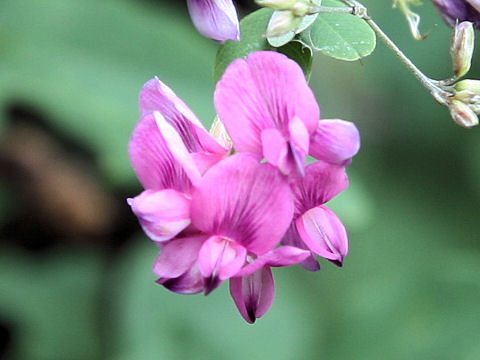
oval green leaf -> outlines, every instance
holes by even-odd
[[[337,59],[348,61],[354,61],[367,56],[372,53],[376,45],[376,39],[375,34],[365,21],[356,16],[349,14],[320,13],[313,25],[300,35],[300,39],[308,46],[314,50]],[[324,0],[323,6],[339,7],[344,6],[339,1],[333,0]]]

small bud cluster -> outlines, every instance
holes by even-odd
[[[480,113],[480,80],[462,80],[453,85],[452,95],[449,100],[448,104],[452,118],[459,125],[468,128],[479,124],[478,115]],[[454,78],[455,80],[467,74],[470,69],[474,46],[474,30],[473,23],[465,21],[455,25],[452,37],[450,51],[452,58]]]

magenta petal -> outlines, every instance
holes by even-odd
[[[249,323],[254,323],[256,319],[264,315],[272,305],[275,297],[275,288],[273,276],[270,267],[262,267],[261,269],[245,277],[230,278],[230,293],[242,317]]]
[[[206,280],[206,294],[207,294],[217,287],[221,282],[235,275],[245,263],[247,251],[244,247],[237,243],[228,239],[223,238],[219,236],[213,236],[205,241],[200,250],[198,258],[199,269],[202,275]]]
[[[146,83],[143,88],[140,95],[140,106],[142,115],[156,111],[160,112],[169,124],[176,130],[189,153],[203,153],[214,154],[218,156],[217,162],[228,153],[228,149],[219,144],[208,132],[203,125],[189,108],[170,88],[155,77]]]
[[[325,258],[336,262],[342,265],[344,257],[348,254],[348,240],[346,230],[339,218],[329,209],[323,206],[319,206],[309,210],[296,220],[296,225],[300,236],[306,245],[315,253]]]
[[[282,240],[283,245],[291,246],[305,250],[309,249],[308,248],[301,238],[296,228],[295,222],[292,222],[291,226],[290,226]],[[313,253],[309,250],[310,254],[305,260],[300,263],[300,265],[309,271],[315,272],[320,270],[320,264],[317,259],[317,255]]]
[[[144,188],[151,189],[174,189],[181,192],[190,193],[192,186],[192,182],[196,182],[200,178],[200,174],[183,143],[178,135],[172,127],[168,125],[159,113],[150,113],[142,117],[134,131],[129,146],[129,151],[131,160],[138,177]]]
[[[280,131],[274,128],[269,128],[264,130],[263,130],[261,134],[262,150],[264,158],[272,165],[279,168],[280,171],[284,174],[288,174],[290,170],[288,165],[289,145]]]
[[[277,245],[291,222],[293,213],[293,202],[290,187],[283,176],[271,165],[258,163],[256,159],[246,154],[236,154],[221,161],[207,171],[201,182],[192,195],[191,212],[192,224],[199,230],[209,234],[222,236],[233,240],[257,255],[266,253]]]
[[[176,278],[161,278],[156,281],[157,283],[162,285],[169,290],[176,293],[183,294],[194,294],[204,291],[204,285],[203,278],[196,264],[194,264],[188,271],[184,273],[180,276]]]
[[[268,266],[277,267],[289,266],[298,264],[302,262],[310,256],[310,251],[304,250],[296,247],[290,246],[282,246],[271,251],[257,258],[255,261],[241,269],[236,275],[236,277],[240,277],[249,275],[258,270],[266,265]]]
[[[199,32],[205,36],[217,41],[222,42],[229,40],[240,41],[240,32],[238,20],[235,8],[231,0],[188,0],[187,3],[192,20]]]
[[[159,242],[169,240],[178,234],[190,224],[190,200],[183,194],[174,190],[162,190],[158,191],[152,190],[147,190],[135,197],[127,200],[133,211],[138,218],[141,225],[146,234],[153,240]]]
[[[202,244],[206,239],[206,236],[202,235],[174,239],[166,243],[162,248],[161,252],[155,261],[153,267],[153,272],[158,276],[162,278],[176,278],[187,272],[194,264],[197,260],[199,251]]]
[[[290,136],[289,122],[297,116],[311,135],[317,129],[319,117],[319,108],[314,96],[305,79],[303,72],[297,63],[283,55],[272,51],[262,51],[250,54],[247,59],[237,59],[230,65],[217,85],[215,93],[215,105],[219,116],[232,138],[235,148],[240,152],[247,152],[262,158],[261,132],[269,128],[277,128],[287,140]]]
[[[310,147],[310,155],[318,159],[326,161],[335,164],[344,165],[348,165],[352,157],[359,151],[360,145],[360,136],[358,130],[355,125],[351,122],[335,119],[323,120],[319,121],[319,125],[316,131],[311,138]]]
[[[293,184],[292,187],[295,197],[295,213],[299,215],[312,208],[323,204],[327,202],[347,188],[349,184],[346,172],[345,167],[331,164],[321,161],[316,161],[306,167],[304,178]]]

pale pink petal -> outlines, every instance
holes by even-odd
[[[159,278],[176,278],[187,272],[194,264],[197,260],[199,251],[201,246],[207,237],[204,235],[198,235],[182,238],[176,238],[163,245],[161,252],[155,261],[153,267],[153,271]]]
[[[230,65],[217,85],[215,93],[215,104],[219,117],[225,125],[231,137],[237,151],[250,153],[262,158],[261,132],[269,128],[277,128],[287,140],[290,136],[289,122],[296,116],[304,124],[309,134],[313,134],[318,125],[319,115],[319,108],[314,96],[305,79],[303,72],[297,63],[283,55],[272,51],[263,51],[250,54],[247,59],[237,59]]]
[[[238,20],[235,8],[231,0],[187,0],[189,10],[193,23],[201,34],[214,40],[221,42],[228,40],[240,41],[240,32]]]
[[[183,158],[187,157],[188,153],[178,136],[175,136],[167,142],[165,136],[160,130],[154,112],[144,116],[136,126],[129,144],[129,152],[132,163],[138,177],[144,188],[151,189],[173,189],[183,192],[190,193],[192,186],[192,181],[191,176],[195,179],[201,175],[196,176],[194,171],[186,172],[184,166],[172,152],[171,146],[177,146],[177,154],[184,154]],[[186,166],[191,169],[191,164]],[[186,162],[190,164],[193,160]]]
[[[342,120],[334,119],[329,120],[321,120],[317,129],[310,139],[310,155],[318,159],[326,161],[334,164],[347,165],[350,163],[352,157],[359,151],[360,145],[360,135],[354,123]]]
[[[128,204],[131,206],[132,210],[138,218],[141,225],[146,234],[153,240],[159,242],[169,240],[186,228],[190,223],[190,200],[184,194],[170,189],[165,190],[146,190],[134,198],[127,199]]]
[[[291,246],[283,246],[272,250],[265,254],[260,256],[251,263],[241,269],[234,277],[240,277],[249,275],[256,271],[265,266],[279,267],[295,265],[303,262],[311,253],[310,251]]]
[[[180,276],[176,278],[161,278],[156,281],[157,283],[162,285],[169,290],[176,293],[183,294],[195,294],[204,291],[204,285],[203,278],[196,263],[187,271]]]
[[[327,202],[347,188],[349,184],[347,175],[344,166],[330,164],[322,161],[316,161],[306,167],[304,178],[291,185],[295,196],[295,213],[297,216],[312,208],[323,204]]]
[[[244,247],[234,241],[218,236],[212,236],[204,242],[199,252],[198,259],[199,268],[202,275],[205,279],[205,292],[207,294],[217,287],[221,282],[235,275],[245,263],[247,251]]]
[[[249,323],[254,323],[256,319],[264,315],[272,305],[275,297],[275,288],[273,276],[270,267],[262,267],[261,269],[245,277],[236,277],[230,279],[230,293],[242,317]]]
[[[180,164],[194,186],[198,183],[201,177],[201,174],[191,154],[185,146],[185,144],[175,129],[166,120],[159,112],[153,112],[158,127],[164,138],[167,146],[173,156]]]
[[[309,210],[296,220],[296,225],[300,236],[307,246],[315,253],[325,258],[334,262],[338,265],[342,265],[344,257],[348,254],[348,239],[345,227],[337,216],[329,209],[323,206],[319,206]]]
[[[225,156],[229,150],[217,142],[208,132],[203,125],[189,108],[170,88],[155,77],[146,83],[143,88],[140,95],[140,108],[143,115],[156,111],[160,112],[169,124],[176,130],[189,153],[205,153],[217,155],[218,161]]]
[[[256,255],[264,254],[275,247],[279,242],[292,220],[293,208],[292,194],[289,186],[284,177],[271,165],[258,163],[256,159],[246,154],[235,154],[221,161],[207,171],[201,182],[192,195],[191,212],[192,223],[196,228],[205,233],[227,237],[240,244]]]

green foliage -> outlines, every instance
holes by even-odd
[[[88,146],[96,153],[103,173],[110,182],[120,185],[136,181],[127,154],[127,143],[139,116],[138,105],[138,94],[144,82],[157,75],[185,100],[204,120],[211,121],[214,115],[212,103],[205,102],[200,94],[213,93],[211,74],[215,45],[199,35],[189,23],[177,21],[176,10],[167,6],[152,8],[125,0],[101,2],[93,0],[4,0],[0,5],[0,109],[13,99],[36,106],[62,131]],[[171,16],[161,17],[162,13],[168,12]],[[171,41],[173,33],[177,41]]]
[[[2,320],[14,325],[14,345],[13,358],[45,360],[56,359],[96,359],[100,358],[101,342],[96,318],[99,305],[97,295],[99,288],[102,263],[100,254],[95,251],[75,248],[59,249],[40,259],[25,252],[2,246],[0,253],[0,281],[2,292],[0,299],[0,315]]]
[[[290,43],[279,48],[275,48],[268,44],[265,36],[265,32],[270,18],[273,12],[269,9],[263,8],[252,13],[244,18],[241,22],[241,31],[242,37],[240,42],[228,41],[218,49],[215,63],[214,78],[215,83],[219,81],[225,70],[231,62],[238,58],[246,58],[251,52],[266,50],[278,50],[297,62],[302,68],[307,78],[309,77],[311,71],[312,59],[312,54],[310,50],[298,42]]]
[[[372,53],[375,48],[376,42],[375,32],[361,19],[350,14],[321,13],[310,27],[300,34],[300,39],[313,50],[340,60],[352,61],[360,59],[367,56]],[[322,2],[323,6],[339,7],[343,6],[341,2],[336,0],[326,0]]]

